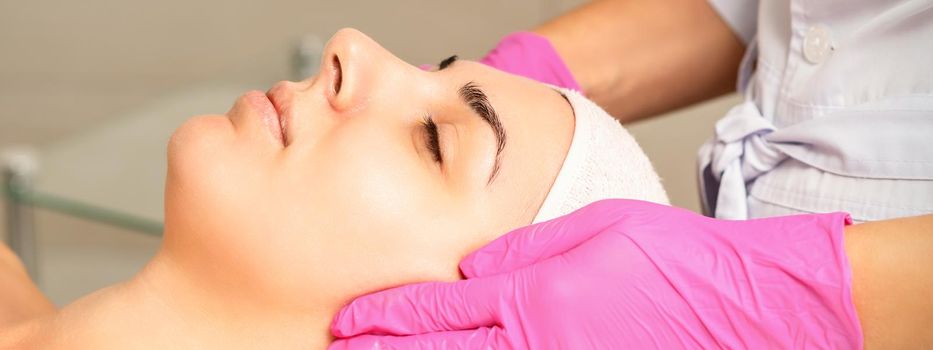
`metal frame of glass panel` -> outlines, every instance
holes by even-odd
[[[38,280],[38,270],[37,266],[38,254],[33,209],[40,208],[71,216],[115,226],[154,236],[161,236],[163,232],[163,226],[161,222],[86,203],[76,200],[37,191],[32,187],[32,175],[6,163],[3,169],[3,193],[6,200],[7,222],[7,243],[10,247],[20,258],[33,280]]]

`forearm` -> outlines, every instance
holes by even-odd
[[[590,3],[542,25],[534,30],[550,40],[588,96],[624,122],[631,121],[655,115],[726,93],[734,89],[737,68],[745,46],[705,0],[603,0]]]
[[[922,216],[867,223],[846,227],[846,250],[853,272],[853,298],[865,336],[865,348],[921,348],[933,346],[933,334],[929,330],[933,328],[933,242],[933,215]]]

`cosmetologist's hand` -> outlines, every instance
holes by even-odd
[[[582,92],[582,88],[574,77],[561,57],[548,39],[538,34],[531,32],[515,32],[501,39],[497,45],[480,60],[481,63],[499,70],[556,86],[576,90]],[[421,70],[431,71],[437,69],[437,66],[430,64],[422,64],[418,66]]]
[[[466,257],[459,266],[468,279],[452,283],[431,282],[404,286],[358,298],[336,316],[330,331],[339,338],[330,349],[490,349],[757,348],[858,348],[862,338],[851,300],[849,266],[843,250],[843,228],[850,218],[844,213],[795,216],[747,221],[722,221],[701,216],[689,211],[636,200],[603,200],[551,221],[517,229]]]

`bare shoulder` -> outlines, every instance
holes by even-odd
[[[35,349],[44,348],[43,344],[39,341],[40,337],[40,331],[46,320],[39,318],[38,318],[10,325],[0,329],[0,349]]]
[[[0,286],[4,286],[0,290],[0,329],[28,320],[52,313],[56,310],[54,306],[31,279],[18,257],[5,245],[0,242]]]

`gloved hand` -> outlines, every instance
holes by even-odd
[[[548,39],[535,33],[529,32],[515,32],[501,39],[497,45],[479,61],[484,64],[502,71],[522,76],[545,83],[582,92],[582,88],[573,76],[569,69]],[[430,71],[435,70],[437,66],[429,64],[422,64],[417,67],[423,70]]]
[[[517,32],[504,37],[480,62],[503,71],[533,79],[545,83],[561,87],[573,89],[582,92],[581,88],[558,53],[547,38],[531,32]]]
[[[459,266],[468,279],[452,283],[427,283],[403,286],[359,298],[339,312],[330,329],[339,339],[330,349],[498,349],[793,348],[861,348],[862,336],[851,299],[850,270],[843,246],[843,226],[851,221],[846,213],[804,215],[744,221],[724,221],[704,217],[682,209],[634,200],[602,200],[561,218],[515,230],[466,257]]]

